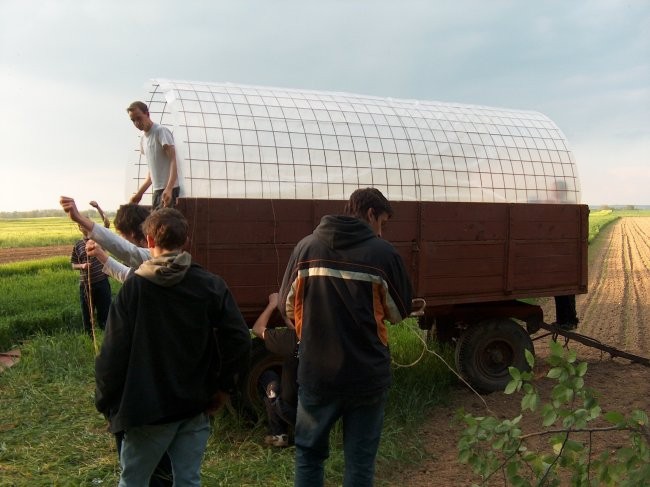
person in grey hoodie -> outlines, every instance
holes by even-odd
[[[250,338],[249,331],[232,295],[223,279],[192,263],[190,254],[182,250],[187,238],[188,223],[180,212],[173,209],[162,209],[150,214],[143,226],[152,258],[142,264],[124,284],[115,299],[108,318],[105,338],[95,364],[96,386],[95,407],[109,420],[109,430],[114,433],[124,432],[120,458],[122,469],[119,486],[146,485],[162,455],[167,451],[173,467],[175,485],[200,485],[200,467],[210,431],[207,411],[224,404],[235,387],[237,378],[245,370],[250,354]]]

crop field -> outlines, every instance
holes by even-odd
[[[6,219],[0,219],[0,248],[6,249],[11,248],[38,247],[53,246],[67,244],[72,244],[78,239],[80,234],[76,225],[68,217],[48,217],[44,218]]]

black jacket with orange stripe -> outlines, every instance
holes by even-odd
[[[385,320],[395,324],[409,315],[411,303],[411,285],[400,255],[390,243],[376,236],[369,224],[359,219],[347,216],[328,215],[323,217],[317,229],[297,244],[288,263],[280,293],[280,307],[283,314],[294,320],[300,341],[298,380],[300,386],[314,390],[348,395],[371,394],[387,389],[391,383],[390,358]]]

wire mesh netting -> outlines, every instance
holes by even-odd
[[[182,197],[305,199],[346,199],[356,188],[370,186],[378,188],[391,200],[490,202],[580,202],[580,192],[575,160],[561,131],[549,118],[538,112],[441,102],[395,99],[343,93],[237,85],[229,83],[207,83],[163,80],[152,80],[146,101],[154,121],[170,128],[174,134]],[[147,176],[147,162],[137,148],[129,165],[128,190],[134,192]]]

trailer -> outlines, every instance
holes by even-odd
[[[396,212],[382,235],[398,249],[410,273],[415,295],[425,303],[418,324],[442,341],[455,343],[457,369],[477,390],[488,391],[502,389],[509,381],[508,366],[527,368],[523,350],[534,351],[530,336],[546,321],[534,298],[587,293],[588,206],[581,204],[576,163],[560,130],[545,116],[536,112],[413,100],[401,100],[349,94],[210,83],[152,80],[148,102],[153,120],[170,126],[175,136],[182,191],[177,205],[190,222],[192,258],[226,280],[250,326],[264,308],[270,293],[278,290],[289,257],[296,243],[315,228],[323,215],[342,212],[347,197],[358,187],[375,186],[389,198]],[[130,167],[129,193],[146,177],[146,164],[137,153]],[[273,359],[260,354],[257,370],[273,365]]]

